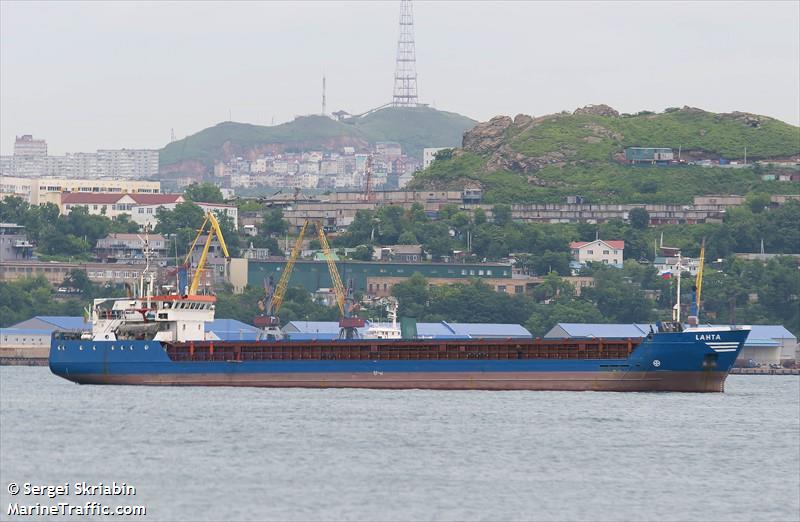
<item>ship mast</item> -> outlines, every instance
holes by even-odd
[[[676,265],[677,273],[677,292],[675,309],[674,320],[680,324],[681,318],[681,283],[682,261],[681,253],[679,251],[678,256],[678,261]]]

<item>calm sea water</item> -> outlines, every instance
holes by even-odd
[[[11,497],[7,483],[124,482],[136,486],[136,497],[101,497],[103,503],[146,505],[148,515],[137,520],[784,520],[800,519],[800,378],[789,376],[731,376],[725,394],[298,390],[78,386],[54,376],[45,368],[1,367],[0,374],[0,519],[6,519],[10,501],[53,503],[44,498]]]

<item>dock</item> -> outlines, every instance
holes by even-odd
[[[782,368],[778,369],[770,368],[732,368],[729,374],[738,375],[800,375],[800,368]]]

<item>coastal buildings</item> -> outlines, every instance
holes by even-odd
[[[360,190],[365,188],[368,167],[370,171],[370,185],[372,189],[394,189],[404,186],[422,163],[417,159],[404,155],[399,144],[394,142],[380,142],[357,151],[355,147],[347,146],[332,150],[316,150],[299,152],[279,151],[265,153],[254,158],[234,157],[216,164],[213,169],[214,177],[224,186],[234,188],[254,188],[259,187],[340,190]]]

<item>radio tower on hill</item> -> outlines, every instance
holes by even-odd
[[[397,49],[392,106],[397,107],[414,107],[418,106],[417,80],[412,5],[411,0],[400,0],[400,29]]]

